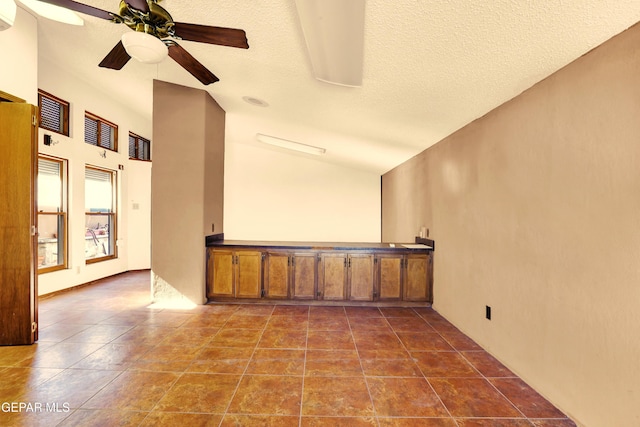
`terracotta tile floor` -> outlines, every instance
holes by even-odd
[[[34,346],[0,347],[0,425],[5,426],[308,426],[575,426],[560,411],[430,308],[380,308],[212,304],[188,310],[149,308],[149,271],[125,273],[40,300],[40,340]]]

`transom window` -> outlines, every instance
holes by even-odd
[[[133,133],[129,132],[129,156],[131,159],[146,160],[150,160],[150,141]]]
[[[39,126],[44,129],[69,136],[69,102],[65,101],[39,89],[38,94],[39,118]]]
[[[104,148],[113,151],[117,151],[118,131],[118,126],[89,112],[85,112],[85,142],[88,144]]]

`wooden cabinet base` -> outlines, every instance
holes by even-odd
[[[362,244],[298,244],[238,242],[220,241],[207,247],[207,295],[209,302],[237,302],[262,304],[321,305],[396,307],[400,306],[411,307],[429,306],[432,302],[433,268],[433,248],[425,249],[407,248],[403,245],[374,244],[370,247]]]

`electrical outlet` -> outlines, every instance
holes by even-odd
[[[485,311],[485,313],[486,319],[491,320],[491,307],[487,305]]]

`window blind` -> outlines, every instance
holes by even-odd
[[[63,110],[63,105],[55,100],[42,96],[41,99],[40,111],[41,127],[55,131],[60,133],[64,133]]]
[[[85,168],[85,179],[90,180],[101,182],[111,182],[112,176],[112,172],[108,171],[99,170],[90,168]]]
[[[38,174],[43,175],[54,176],[60,178],[60,163],[58,162],[48,160],[40,158],[38,161]]]
[[[97,146],[98,144],[98,122],[90,117],[85,116],[85,142],[89,144]]]

